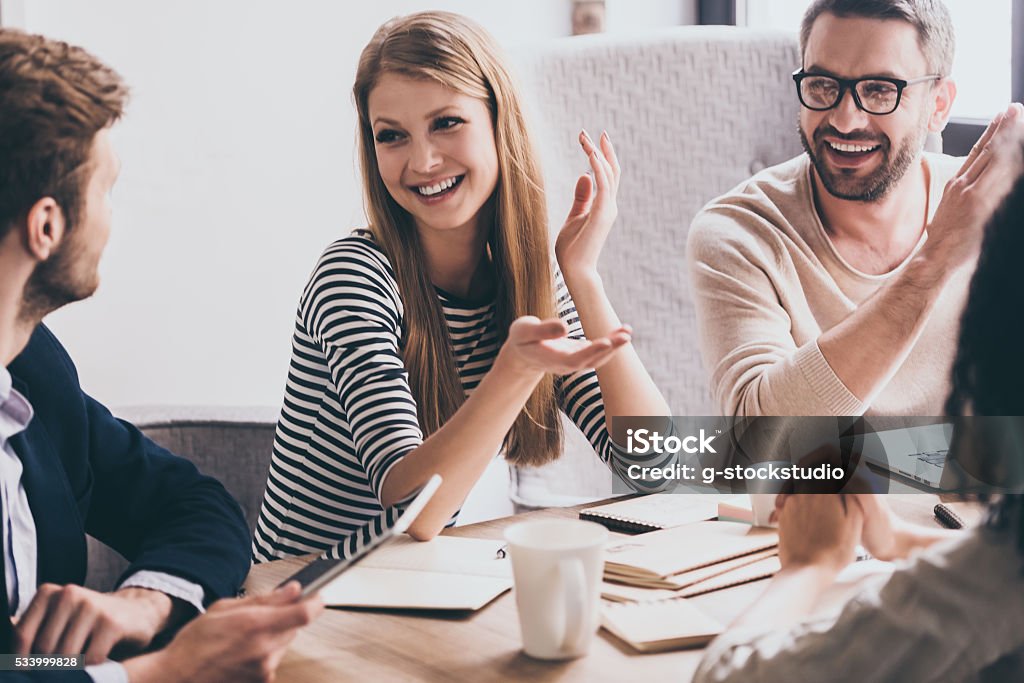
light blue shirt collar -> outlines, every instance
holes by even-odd
[[[31,421],[33,414],[32,408],[28,401],[20,393],[13,389],[13,380],[6,367],[0,366],[0,445],[25,429]]]

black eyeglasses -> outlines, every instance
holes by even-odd
[[[930,75],[910,80],[882,77],[873,77],[858,79],[843,79],[825,75],[808,73],[800,69],[792,74],[801,104],[806,108],[816,111],[830,110],[839,104],[847,90],[851,91],[856,105],[859,109],[870,114],[879,115],[891,114],[899,105],[903,91],[907,87],[915,84],[940,80],[944,77],[940,75]]]

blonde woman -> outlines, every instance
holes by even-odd
[[[408,497],[436,471],[445,482],[409,532],[418,539],[430,539],[453,521],[471,488],[500,449],[513,464],[540,465],[558,457],[561,449],[560,409],[586,433],[600,458],[622,474],[630,463],[658,466],[660,458],[629,456],[610,439],[605,415],[668,415],[669,409],[630,344],[630,328],[621,324],[605,293],[595,265],[615,216],[619,166],[609,137],[580,134],[581,154],[588,157],[592,175],[578,179],[573,207],[556,240],[557,270],[549,252],[544,190],[515,87],[492,38],[471,20],[446,12],[423,12],[383,24],[362,53],[353,90],[358,113],[365,200],[370,225],[332,243],[322,255],[299,301],[289,376],[253,552],[256,561],[332,548],[361,524]]]

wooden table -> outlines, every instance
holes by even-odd
[[[329,609],[297,638],[281,663],[277,680],[288,683],[324,683],[349,680],[370,681],[566,681],[607,682],[671,680],[682,681],[691,679],[703,652],[698,649],[655,654],[638,654],[603,630],[598,633],[587,656],[567,662],[542,662],[522,654],[518,620],[513,596],[510,591],[476,613],[454,615],[442,612]],[[729,623],[760,594],[766,582],[760,581],[693,598],[694,604],[723,623]],[[501,540],[505,526],[524,519],[576,518],[580,507],[542,510],[446,530],[447,535]],[[253,594],[266,593],[309,560],[308,556],[255,565],[246,582],[246,590]],[[920,523],[935,524],[931,511],[938,496],[927,494],[888,496],[893,508],[904,517]]]

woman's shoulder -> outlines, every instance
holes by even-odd
[[[346,263],[353,264],[364,263],[370,266],[381,265],[391,270],[390,262],[385,254],[376,241],[371,231],[365,228],[356,228],[347,235],[331,242],[323,251],[317,264],[330,263]]]
[[[321,253],[310,280],[316,280],[338,274],[342,272],[351,278],[360,279],[364,277],[388,285],[390,289],[395,287],[395,278],[393,269],[389,260],[374,238],[372,232],[364,228],[357,228],[349,234],[330,243]]]
[[[390,307],[400,308],[397,282],[389,260],[374,238],[372,232],[364,228],[357,228],[347,235],[332,242],[323,250],[310,277],[304,292],[303,301],[325,296],[334,299],[341,295],[348,294],[364,297],[376,294],[376,298],[385,298]]]

